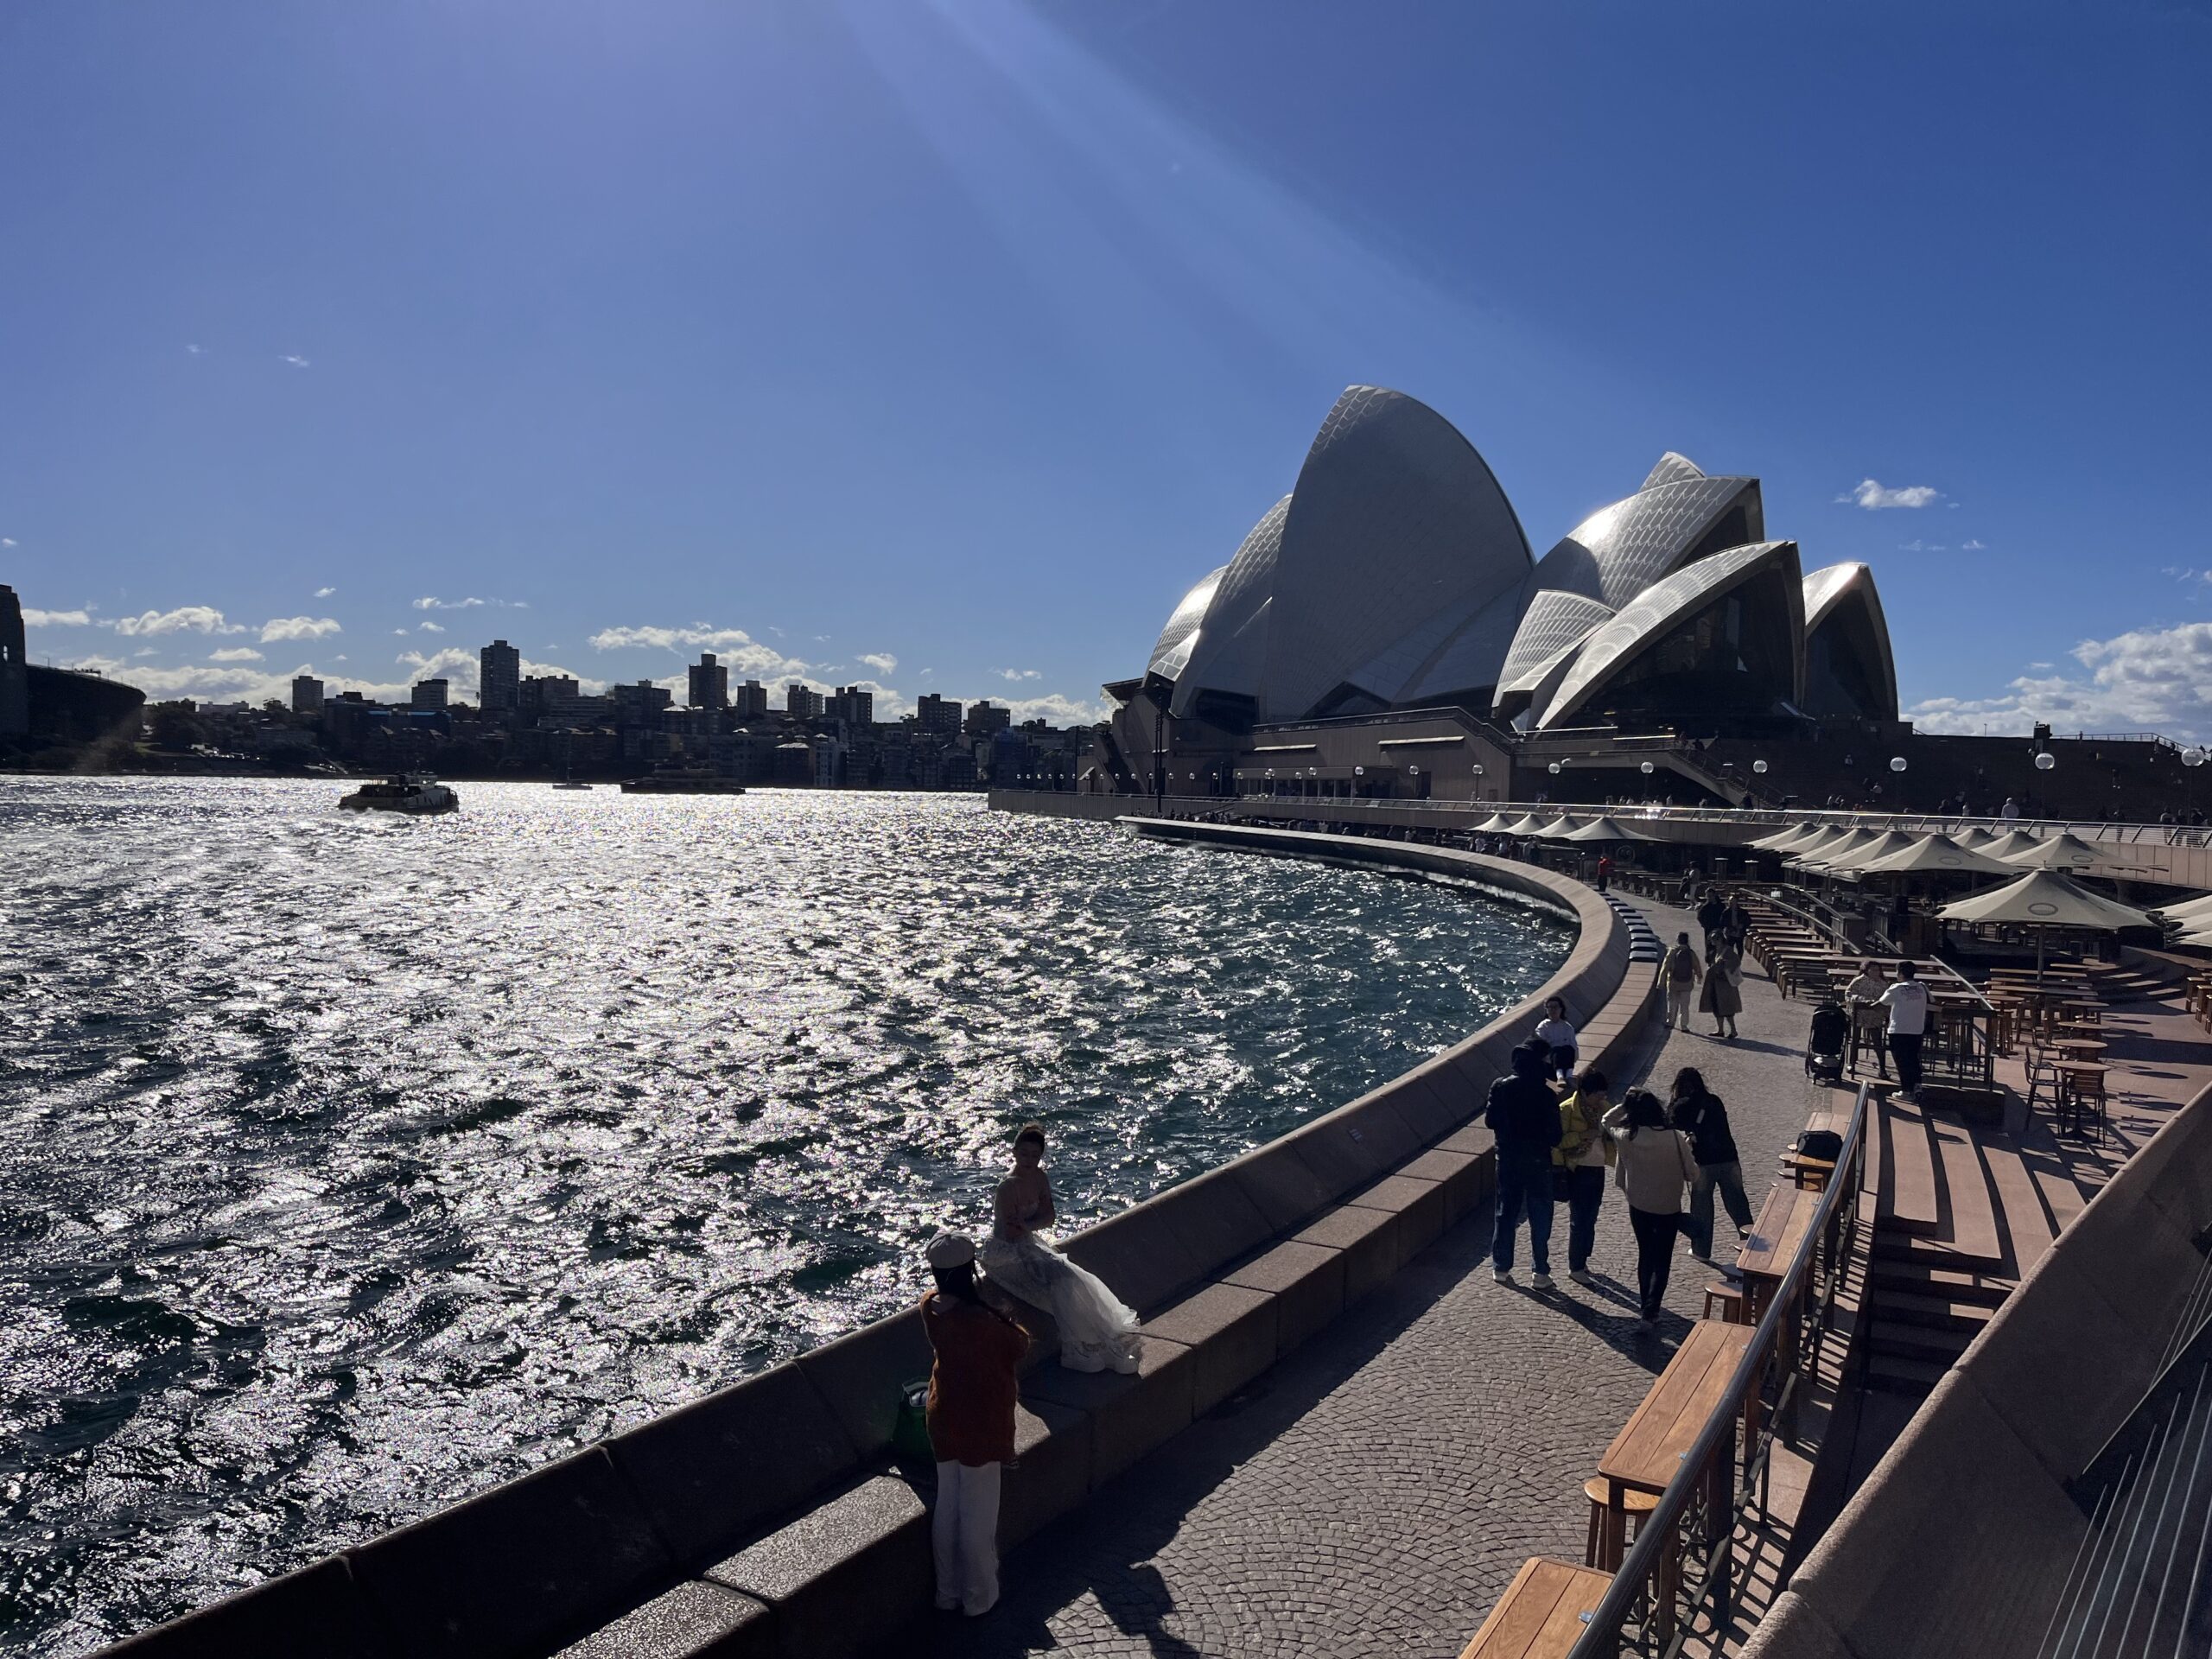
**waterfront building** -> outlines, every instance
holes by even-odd
[[[30,730],[29,679],[25,629],[20,602],[12,587],[0,583],[0,739],[25,737]]]
[[[766,717],[769,712],[769,697],[767,689],[755,680],[748,679],[732,694],[732,706],[734,717],[741,721]]]
[[[520,682],[520,658],[518,650],[503,639],[497,639],[480,650],[480,679],[479,706],[487,717],[508,716],[518,713]]]
[[[445,709],[449,704],[449,682],[445,677],[425,679],[413,684],[410,695],[410,707],[416,709]]]
[[[294,677],[290,689],[290,709],[296,715],[320,716],[322,711],[325,696],[325,683],[319,678],[310,675],[302,674]]]
[[[824,711],[824,699],[821,694],[801,683],[794,682],[788,685],[786,692],[786,713],[793,720],[807,721],[821,718]]]
[[[967,709],[962,728],[969,738],[988,738],[1008,728],[1011,723],[1010,710],[992,704],[987,700],[980,700]]]
[[[688,669],[688,703],[694,709],[721,709],[728,706],[728,669],[718,663],[714,653],[703,652],[700,662]]]
[[[838,687],[830,699],[828,710],[830,716],[856,728],[866,728],[873,724],[873,692],[858,687]]]
[[[617,684],[609,691],[618,728],[658,728],[663,713],[671,709],[674,697],[670,689],[642,679],[635,683]]]
[[[552,704],[571,702],[578,696],[580,689],[577,680],[569,675],[526,676],[518,683],[518,712],[525,721],[543,718]]]
[[[916,719],[918,729],[925,733],[944,737],[955,737],[960,734],[963,714],[963,704],[932,693],[925,693],[918,698]]]

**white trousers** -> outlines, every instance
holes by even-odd
[[[1677,1026],[1685,1030],[1690,1028],[1694,982],[1681,982],[1669,981],[1666,990],[1668,1026]]]
[[[937,1497],[932,1524],[938,1607],[949,1611],[956,1605],[972,1617],[989,1611],[999,1596],[996,1535],[1002,1466],[995,1462],[977,1467],[940,1460],[937,1465]]]

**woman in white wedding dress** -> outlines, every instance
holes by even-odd
[[[1014,1146],[1014,1169],[995,1191],[995,1226],[976,1256],[990,1281],[1021,1300],[1050,1312],[1059,1331],[1060,1363],[1073,1370],[1133,1373],[1139,1369],[1138,1318],[1101,1279],[1073,1263],[1036,1232],[1057,1219],[1049,1180],[1041,1166],[1046,1139],[1041,1126],[1032,1123],[1020,1130]]]

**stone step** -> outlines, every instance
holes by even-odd
[[[1885,1098],[1879,1106],[1883,1161],[1878,1170],[1879,1191],[1876,1221],[1877,1231],[1935,1236],[1943,1219],[1936,1174],[1937,1159],[1923,1116]]]
[[[1944,1368],[1955,1362],[1973,1338],[1972,1334],[1895,1321],[1880,1316],[1879,1309],[1867,1335],[1871,1357],[1923,1361]]]
[[[1985,1167],[1999,1200],[2000,1223],[2017,1274],[2024,1277],[2049,1249],[2056,1232],[2041,1190],[2011,1137],[1991,1134],[1980,1138],[1979,1143]]]
[[[1947,1242],[1877,1230],[1872,1251],[1878,1262],[1902,1262],[1964,1274],[2003,1274],[2007,1265],[2000,1255],[1974,1255]]]
[[[1889,1290],[1877,1284],[1871,1302],[1878,1324],[1893,1322],[1937,1330],[1961,1332],[1969,1336],[1981,1330],[1995,1310],[1989,1303]]]
[[[1981,1149],[1971,1130],[1923,1115],[1924,1128],[1936,1149],[1940,1191],[1939,1229],[1935,1236],[1967,1254],[2005,1262],[2005,1249]]]
[[[1870,1287],[1874,1294],[1885,1297],[1893,1294],[1979,1306],[1986,1312],[2001,1306],[2014,1287],[2011,1281],[1939,1267],[1877,1259],[1870,1264]]]
[[[1948,1364],[1890,1355],[1874,1354],[1867,1361],[1866,1376],[1868,1388],[1882,1391],[1924,1397],[1949,1370]]]

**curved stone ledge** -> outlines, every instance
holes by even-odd
[[[931,1357],[916,1312],[895,1314],[397,1532],[107,1649],[118,1659],[267,1659],[309,1653],[391,1659],[440,1652],[511,1659],[668,1659],[765,1655],[822,1659],[861,1653],[928,1609],[931,1591],[926,1504],[893,1455],[900,1385],[927,1374]],[[1071,1236],[1065,1248],[1146,1315],[1138,1375],[1077,1375],[1058,1366],[1049,1319],[1024,1315],[1037,1334],[1017,1418],[1018,1464],[1003,1480],[1001,1546],[1018,1544],[1243,1387],[1389,1277],[1494,1191],[1491,1136],[1477,1120],[1487,1092],[1551,995],[1561,997],[1582,1034],[1585,1058],[1618,1070],[1650,1008],[1656,982],[1630,983],[1627,930],[1610,905],[1581,883],[1535,868],[1452,849],[1290,830],[1133,819],[1135,832],[1232,849],[1443,875],[1573,917],[1580,932],[1565,963],[1535,993],[1464,1040],[1364,1096]]]

